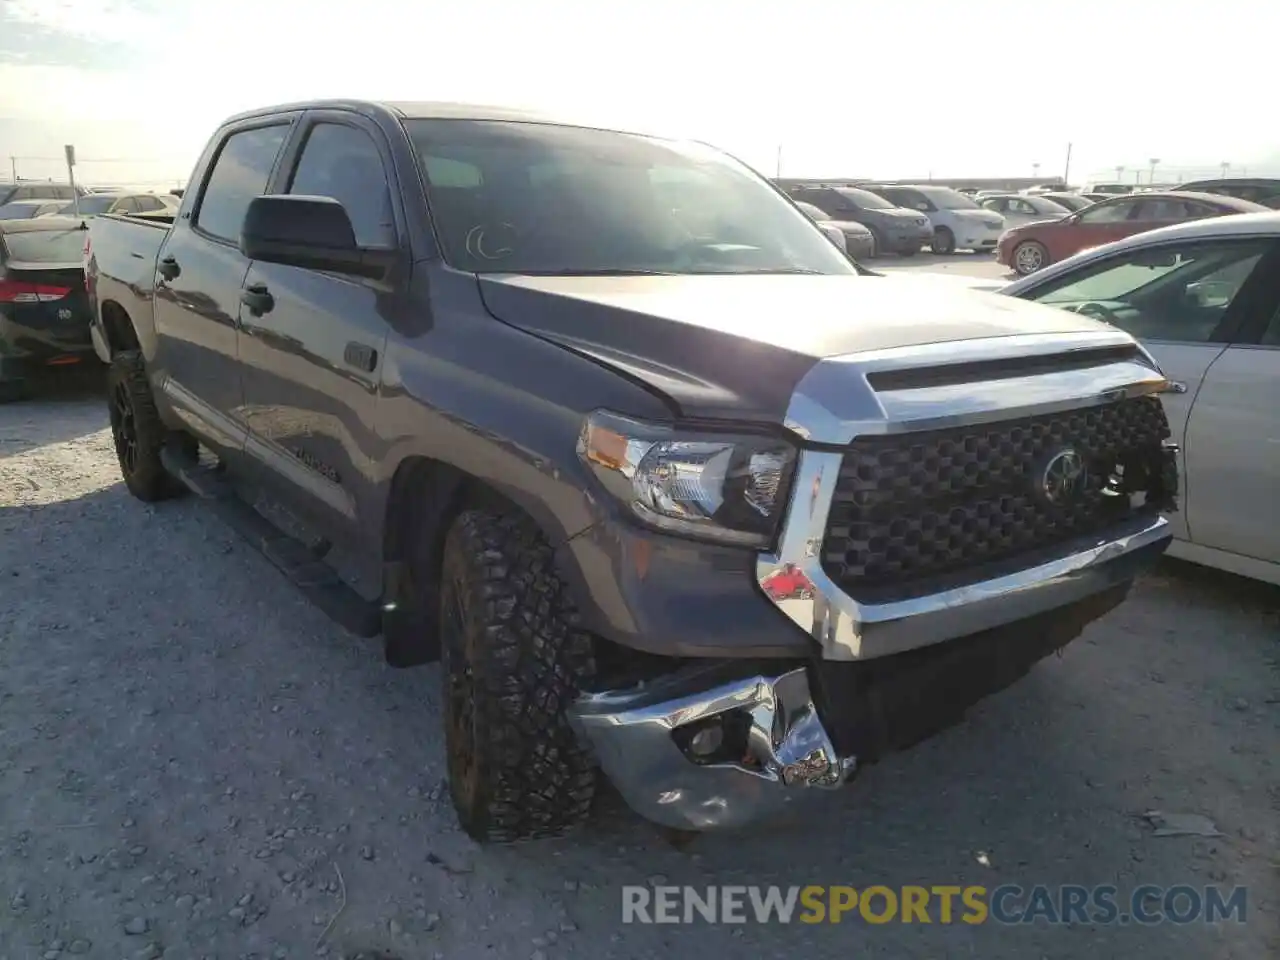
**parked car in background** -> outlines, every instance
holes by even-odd
[[[795,200],[805,202],[820,209],[833,221],[858,223],[866,227],[874,237],[874,252],[870,255],[895,254],[910,256],[918,253],[930,240],[931,230],[928,218],[917,212],[903,209],[880,196],[858,187],[792,186],[785,191]]]
[[[1000,292],[1101,319],[1139,338],[1170,378],[1173,390],[1162,395],[1174,442],[1180,444],[1181,511],[1171,518],[1176,538],[1169,554],[1280,585],[1280,529],[1276,506],[1280,483],[1280,282],[1280,213],[1269,212],[1210,218],[1149,231],[1077,256],[1010,284]]]
[[[1031,274],[1050,264],[1063,260],[1080,251],[1149,230],[1179,222],[1236,213],[1259,212],[1267,209],[1261,205],[1229,197],[1193,192],[1166,191],[1115,197],[1101,202],[1059,220],[1025,225],[1008,231],[1000,238],[996,259],[1022,276]]]
[[[89,328],[90,313],[84,280],[83,257],[87,234],[82,221],[63,217],[0,221],[0,400],[19,400],[26,392],[28,381],[35,369],[71,364],[94,358]]]
[[[94,216],[102,214],[170,213],[176,215],[181,201],[173,195],[106,193],[95,193],[59,207],[58,214],[66,216],[76,215],[77,209],[80,216]]]
[[[981,251],[994,249],[1000,235],[1005,228],[1005,222],[1001,216],[982,207],[979,202],[948,187],[929,185],[867,185],[867,189],[902,207],[926,214],[932,227],[931,248],[934,253],[948,255],[959,249]]]
[[[1001,215],[1005,221],[1006,229],[1044,221],[1063,218],[1072,212],[1069,208],[1044,196],[1034,195],[1012,195],[1008,196],[987,198],[980,203],[983,207]]]
[[[1072,212],[1080,210],[1097,202],[1081,194],[1068,192],[1053,192],[1040,195],[1044,198],[1052,201]]]
[[[30,219],[59,211],[65,205],[63,200],[16,200],[0,205],[0,220],[17,220]]]
[[[1190,182],[1179,186],[1178,190],[1188,190],[1235,197],[1261,204],[1271,209],[1280,209],[1280,179],[1272,178],[1222,178]]]
[[[1091,182],[1084,185],[1081,192],[1088,194],[1096,194],[1100,196],[1113,196],[1126,195],[1134,191],[1135,185],[1119,182]]]
[[[70,200],[78,194],[83,196],[86,191],[81,187],[74,188],[69,184],[46,182],[21,181],[15,184],[0,184],[0,205],[19,200],[48,199]]]
[[[822,210],[812,204],[802,201],[796,201],[798,207],[834,239],[838,237],[837,245],[854,259],[863,259],[875,256],[876,245],[874,237],[870,230],[862,224],[852,221],[834,220]]]

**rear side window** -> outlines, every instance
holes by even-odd
[[[252,199],[264,193],[278,154],[290,129],[286,123],[232,133],[223,144],[205,186],[195,225],[205,233],[230,242],[237,242],[247,208]]]
[[[297,195],[328,197],[340,201],[349,216],[359,247],[394,248],[396,238],[388,183],[380,154],[374,140],[362,130],[342,124],[317,123],[307,137],[288,192]]]
[[[85,231],[80,229],[61,229],[23,232],[6,234],[3,238],[3,245],[8,251],[8,260],[41,263],[79,263],[83,258]]]

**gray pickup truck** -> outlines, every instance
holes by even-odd
[[[326,612],[358,634],[381,637],[387,660],[398,667],[440,660],[449,787],[463,829],[482,842],[557,835],[586,818],[603,773],[639,814],[679,832],[738,827],[849,780],[858,769],[956,722],[975,701],[1011,683],[1123,599],[1134,577],[1165,549],[1177,481],[1160,397],[1168,381],[1131,337],[1085,317],[991,295],[876,276],[847,259],[785,195],[751,170],[707,146],[488,108],[342,101],[287,105],[233,117],[208,142],[172,226],[107,215],[91,221],[87,268],[95,347],[109,367],[110,421],[126,486],[145,502],[191,489],[203,495]]]

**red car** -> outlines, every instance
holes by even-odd
[[[1189,220],[1237,213],[1266,212],[1268,208],[1256,203],[1227,196],[1187,191],[1163,191],[1120,196],[1105,200],[1063,218],[1028,224],[1010,230],[1002,235],[997,244],[997,261],[1024,276],[1081,251],[1155,228]]]

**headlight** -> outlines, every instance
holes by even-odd
[[[773,541],[785,505],[796,458],[795,448],[781,439],[764,435],[733,435],[682,429],[635,420],[598,410],[585,421],[577,451],[609,491],[632,510],[640,520],[658,529],[726,543],[765,547]]]

